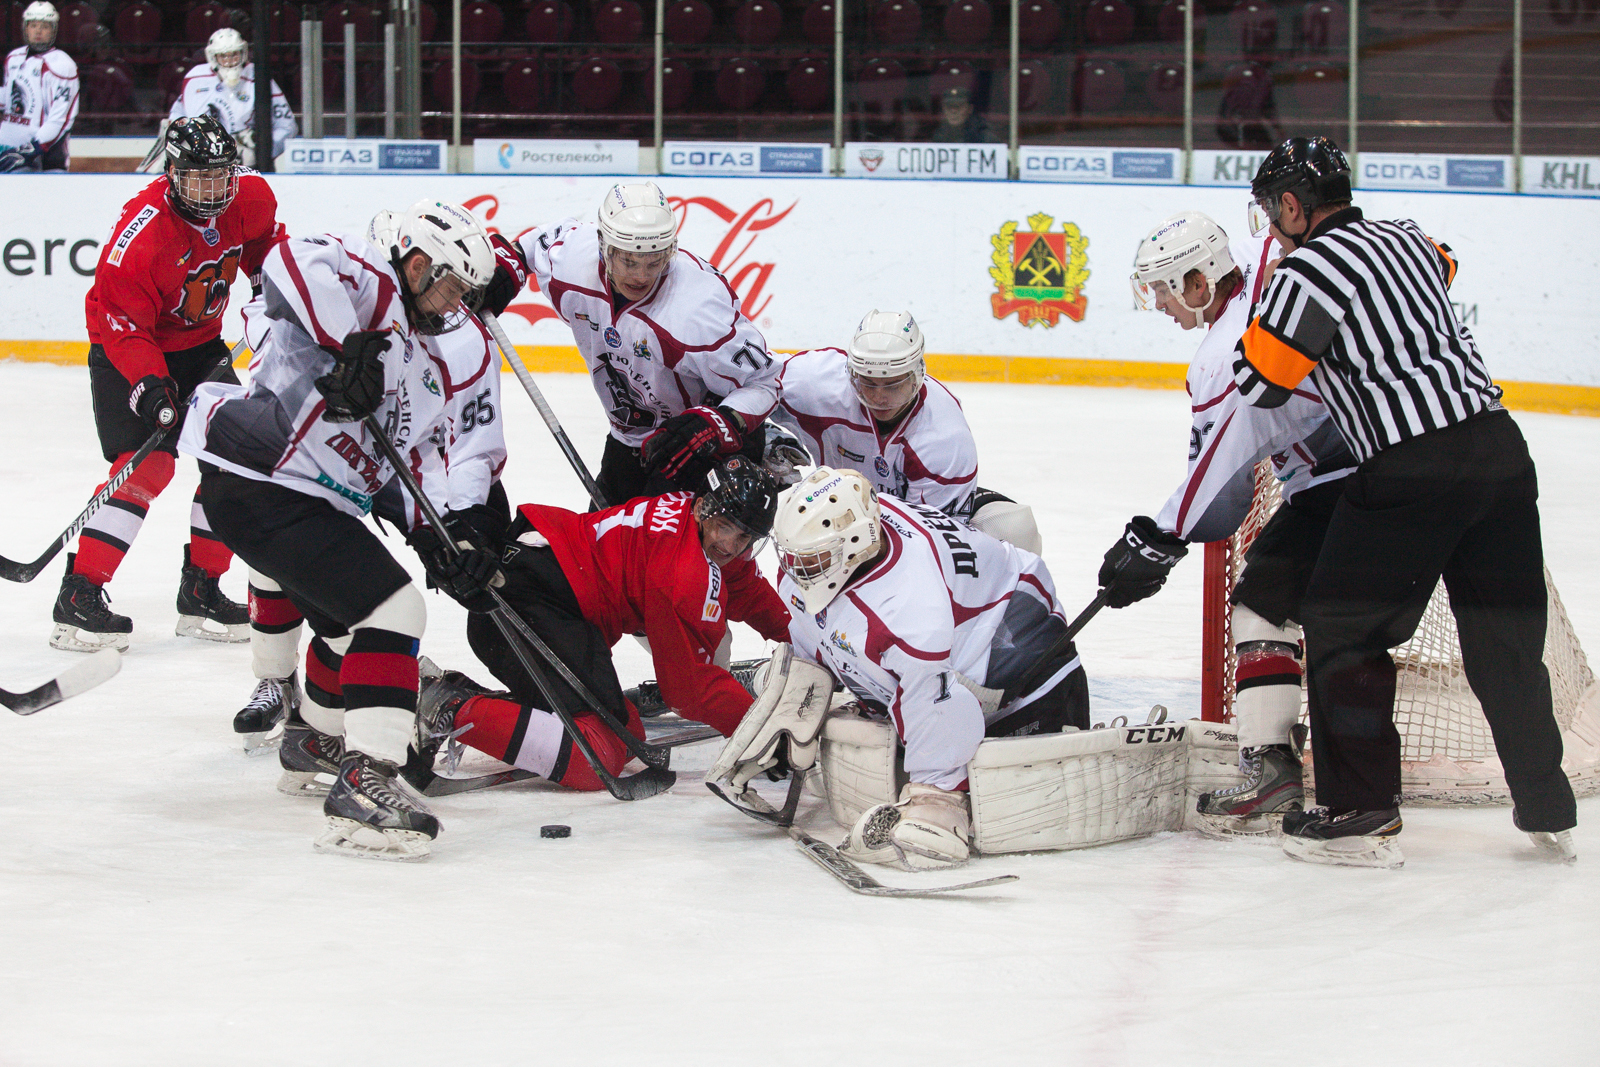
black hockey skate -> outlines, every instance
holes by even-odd
[[[1290,811],[1284,815],[1281,841],[1283,849],[1288,855],[1309,862],[1333,865],[1396,869],[1404,865],[1404,859],[1396,840],[1404,824],[1397,808],[1364,811],[1355,809],[1334,809],[1318,807],[1305,811]]]
[[[298,712],[302,700],[296,671],[285,678],[266,678],[259,680],[249,701],[234,717],[233,732],[244,735],[244,752],[250,756],[261,755],[278,747],[283,731],[283,725],[290,711]]]
[[[179,616],[175,632],[179,636],[187,636],[224,643],[241,643],[250,640],[248,608],[228,598],[221,592],[217,579],[212,577],[201,567],[190,564],[190,548],[185,544],[183,569],[176,605]]]
[[[436,817],[399,784],[397,766],[359,751],[347,752],[338,775],[323,805],[328,827],[313,843],[316,850],[393,861],[413,861],[425,859],[430,853],[429,842],[437,836],[441,827]]]
[[[455,715],[470,698],[485,692],[484,688],[460,672],[442,670],[426,656],[419,659],[420,685],[417,702],[417,715],[413,740],[408,752],[407,762],[401,773],[407,783],[420,792],[425,791],[435,778],[435,761],[441,747],[447,746],[445,768],[447,774],[454,773],[459,763],[461,752],[455,739],[470,729],[470,725],[458,731],[454,727]]]
[[[131,618],[111,612],[103,585],[96,585],[86,577],[72,574],[75,554],[68,554],[66,570],[53,612],[54,627],[49,642],[52,647],[71,651],[94,652],[108,647],[123,651],[128,650],[133,626]]]
[[[280,765],[284,769],[277,786],[280,792],[290,796],[318,798],[327,796],[333,780],[338,775],[344,754],[343,738],[318,732],[301,718],[297,707],[288,711],[279,750]]]
[[[1201,794],[1197,801],[1200,829],[1210,837],[1263,836],[1278,833],[1285,812],[1302,810],[1304,804],[1303,771],[1301,760],[1291,745],[1270,745],[1243,749],[1240,753],[1243,782],[1228,788]]]

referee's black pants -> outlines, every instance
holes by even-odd
[[[1535,469],[1520,431],[1507,412],[1497,410],[1391,447],[1364,462],[1345,482],[1307,591],[1303,623],[1307,650],[1309,706],[1318,802],[1333,808],[1381,809],[1396,806],[1400,792],[1400,739],[1392,721],[1396,670],[1388,651],[1412,637],[1439,577],[1444,579],[1456,617],[1466,678],[1483,706],[1524,831],[1558,831],[1576,825],[1575,798],[1561,766],[1562,740],[1553,713],[1548,673],[1542,661],[1547,612]]]

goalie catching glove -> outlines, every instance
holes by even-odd
[[[781,644],[767,666],[765,685],[705,776],[708,782],[727,781],[731,794],[743,794],[752,778],[785,762],[795,773],[809,769],[816,761],[819,735],[830,707],[835,686],[834,677],[817,663],[794,658],[791,645]]]
[[[1105,604],[1112,608],[1122,608],[1154,595],[1161,588],[1173,566],[1187,554],[1187,544],[1181,539],[1160,529],[1150,517],[1137,516],[1127,524],[1123,535],[1106,553],[1098,575],[1098,584],[1109,592]]]

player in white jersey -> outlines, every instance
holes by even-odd
[[[522,234],[515,246],[539,288],[571,330],[611,424],[597,481],[608,505],[680,489],[700,490],[700,480],[716,456],[742,451],[761,464],[765,438],[759,427],[777,404],[779,362],[768,352],[765,340],[743,312],[739,298],[722,274],[708,263],[677,247],[676,219],[663,193],[652,183],[613,186],[601,203],[597,225],[570,219]]]
[[[1031,510],[993,491],[977,487],[977,447],[959,402],[946,386],[925,374],[925,337],[909,312],[872,311],[864,317],[846,350],[827,348],[800,352],[786,358],[779,377],[780,401],[772,420],[795,432],[820,465],[858,470],[870,480],[878,493],[971,519],[973,525],[1038,555],[1042,548]]]
[[[6,61],[3,90],[4,112],[0,119],[0,172],[23,170],[68,171],[70,131],[78,110],[80,84],[76,62],[55,45],[60,16],[52,3],[36,0],[23,11],[24,45],[9,52]]]
[[[1242,400],[1233,377],[1234,350],[1275,259],[1272,241],[1252,238],[1230,244],[1224,230],[1202,212],[1185,212],[1163,221],[1139,245],[1131,284],[1142,307],[1163,312],[1184,330],[1206,329],[1186,376],[1192,411],[1188,473],[1154,519],[1136,516],[1108,554],[1099,576],[1111,607],[1122,607],[1154,594],[1189,543],[1224,540],[1236,531],[1252,507],[1256,463],[1271,458],[1285,503],[1251,546],[1241,579],[1233,593],[1233,635],[1238,655],[1235,714],[1244,784],[1202,796],[1198,807],[1208,826],[1226,833],[1269,829],[1271,817],[1302,806],[1301,763],[1291,734],[1300,713],[1299,607],[1335,501],[1355,462],[1314,387],[1304,382],[1284,405],[1273,409],[1254,408]]]
[[[205,50],[206,62],[191,69],[185,77],[179,96],[173,104],[168,120],[211,114],[238,142],[242,166],[255,167],[254,121],[255,95],[254,65],[247,61],[248,43],[235,29],[223,28],[212,33]],[[282,90],[275,81],[271,83],[272,154],[274,158],[282,154],[288,140],[298,136],[297,122]]]
[[[455,381],[437,338],[457,329],[480,331],[484,375],[496,369],[473,314],[495,269],[487,234],[469,211],[436,201],[425,201],[373,225],[385,248],[357,236],[323,235],[291,239],[274,246],[262,268],[263,293],[247,310],[244,335],[258,356],[250,386],[210,385],[194,393],[179,448],[203,461],[202,502],[213,529],[251,568],[276,582],[317,633],[307,672],[306,739],[320,757],[338,760],[338,774],[323,804],[329,822],[317,848],[388,859],[422,859],[440,827],[431,813],[395,783],[414,725],[418,676],[417,652],[426,619],[422,594],[361,518],[394,472],[368,431],[374,421],[437,501],[450,497],[433,435],[455,432],[458,443],[479,424],[477,383]],[[469,608],[483,607],[498,558],[468,541],[466,552],[447,564],[436,542],[418,547],[435,581]],[[422,525],[413,501],[406,510],[414,531]]]
[[[781,568],[779,595],[793,610],[789,634],[795,660],[819,663],[865,707],[890,718],[902,744],[907,784],[892,811],[873,809],[853,829],[847,853],[861,860],[926,867],[959,863],[968,858],[971,835],[966,769],[983,738],[1055,732],[1090,727],[1087,680],[1073,643],[1060,641],[1067,628],[1048,569],[1039,557],[978,531],[934,508],[879,495],[859,472],[820,467],[781,497],[772,530]],[[887,845],[867,846],[862,831],[871,820],[879,831],[892,819]]]

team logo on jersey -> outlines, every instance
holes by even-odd
[[[111,265],[119,265],[126,250],[137,235],[158,213],[156,207],[148,205],[141,209],[116,238],[107,261]]]
[[[882,455],[874,458],[874,467],[879,476],[883,478],[888,478],[891,472],[888,464]]]
[[[652,360],[653,356],[651,352],[647,341],[641,340],[634,344],[633,349],[633,353],[635,357],[641,360],[648,361]]]
[[[791,594],[791,605],[799,612],[805,614],[805,605],[803,599],[799,596],[795,594]]]
[[[188,323],[196,324],[217,318],[226,307],[230,288],[236,275],[241,249],[235,248],[230,250],[219,259],[210,261],[197,267],[188,274],[180,291],[180,300],[174,313]]]
[[[431,367],[424,369],[422,377],[422,385],[431,393],[436,396],[441,396],[442,392],[441,388],[432,373]]]
[[[220,234],[214,227],[208,226],[201,231],[201,236],[208,246],[215,247],[220,241]]]
[[[611,348],[616,349],[620,349],[622,345],[622,339],[619,331],[613,326],[607,326],[604,331],[603,336],[606,344]]]
[[[1075,223],[1063,223],[1060,232],[1050,232],[1054,217],[1041,212],[1028,217],[1029,230],[1019,233],[1016,221],[1007,221],[991,239],[993,265],[989,271],[998,291],[990,295],[993,317],[1001,320],[1015,312],[1019,324],[1030,327],[1039,322],[1053,328],[1064,314],[1075,322],[1083,319],[1088,301],[1081,291],[1089,276],[1087,250],[1088,239]]]
[[[830,636],[830,640],[833,645],[847,655],[855,657],[857,654],[843,630],[835,629]]]

